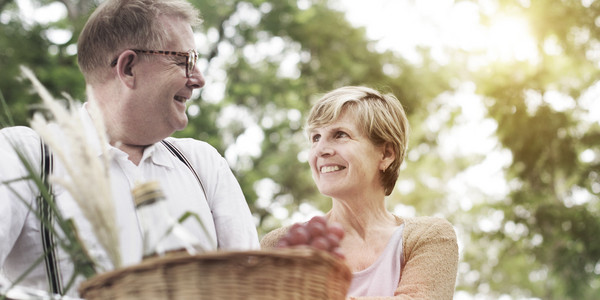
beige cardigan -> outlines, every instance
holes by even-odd
[[[389,299],[453,299],[458,263],[458,248],[456,234],[451,224],[446,219],[430,217],[402,218],[396,216],[397,225],[405,224],[403,235],[403,256],[401,270],[400,281],[393,297],[359,297],[364,300]],[[261,241],[262,248],[273,248],[281,237],[288,231],[289,227],[284,227],[272,231],[265,235]]]

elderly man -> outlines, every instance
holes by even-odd
[[[140,262],[142,255],[142,237],[130,191],[136,181],[158,180],[166,196],[170,213],[177,217],[186,212],[196,213],[208,229],[209,237],[205,236],[197,222],[184,222],[185,226],[204,243],[204,248],[216,250],[210,240],[215,241],[218,249],[259,249],[258,237],[252,217],[239,185],[223,157],[211,146],[204,142],[192,139],[176,139],[168,136],[187,126],[186,102],[192,95],[193,90],[203,87],[205,83],[202,73],[196,68],[197,55],[192,28],[198,21],[198,12],[185,0],[106,0],[91,15],[78,40],[78,62],[85,79],[88,98],[94,99],[106,126],[109,142],[111,184],[119,231],[120,250],[124,266]],[[36,206],[37,189],[29,189],[29,184],[22,182],[11,183],[12,189],[0,184],[0,264],[7,279],[15,280],[43,256],[40,220],[30,210]],[[9,144],[17,140],[24,152],[39,160],[41,156],[39,136],[29,128],[13,127],[0,130],[0,181],[15,179],[25,174],[21,167],[8,167],[17,160]],[[40,263],[18,284],[56,293],[65,293],[64,282],[73,272],[73,265],[63,251],[57,246],[58,251],[55,263]],[[91,235],[91,228],[76,207],[70,195],[59,186],[54,186],[56,201],[64,215],[74,219],[80,235],[85,237]],[[85,124],[92,124],[92,117],[88,112],[92,103],[85,103],[79,112]],[[56,161],[52,172],[58,175],[64,174],[64,162]],[[15,195],[15,191],[32,206],[28,207]],[[76,289],[71,289],[67,294],[76,295]],[[171,248],[176,249],[182,245],[173,244]],[[102,262],[102,254],[97,255]]]

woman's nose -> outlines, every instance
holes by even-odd
[[[332,155],[335,153],[334,149],[331,144],[326,141],[322,140],[318,142],[316,146],[316,154],[319,156],[325,156]]]

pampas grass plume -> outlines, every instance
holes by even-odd
[[[42,99],[44,108],[53,116],[53,120],[48,120],[40,113],[36,113],[31,122],[31,126],[41,137],[64,167],[68,175],[67,179],[63,177],[50,176],[50,182],[62,186],[69,192],[80,208],[85,218],[90,222],[97,240],[106,252],[114,268],[121,267],[121,256],[119,250],[119,237],[109,175],[109,165],[108,140],[102,118],[93,99],[88,99],[88,108],[96,130],[102,152],[99,157],[96,149],[86,142],[88,138],[84,125],[78,111],[71,105],[67,108],[53,97],[39,81],[31,70],[21,65],[21,73],[31,81],[34,88]],[[60,130],[56,131],[56,125]]]

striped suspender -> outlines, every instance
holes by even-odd
[[[187,166],[193,174],[199,183],[207,201],[208,201],[208,198],[203,184],[198,174],[187,159],[179,149],[177,148],[171,143],[165,140],[161,140],[162,144],[175,156]]]
[[[47,224],[51,226],[53,219],[52,211],[48,203],[43,198],[41,192],[37,199],[38,209],[42,220],[40,229],[44,253],[45,253],[45,265],[50,291],[55,294],[63,295],[63,289],[59,269],[57,255],[57,250],[53,236],[50,230],[46,225]],[[41,142],[41,178],[49,193],[50,197],[53,197],[52,187],[48,181],[48,176],[52,173],[53,165],[53,156],[45,143]]]

